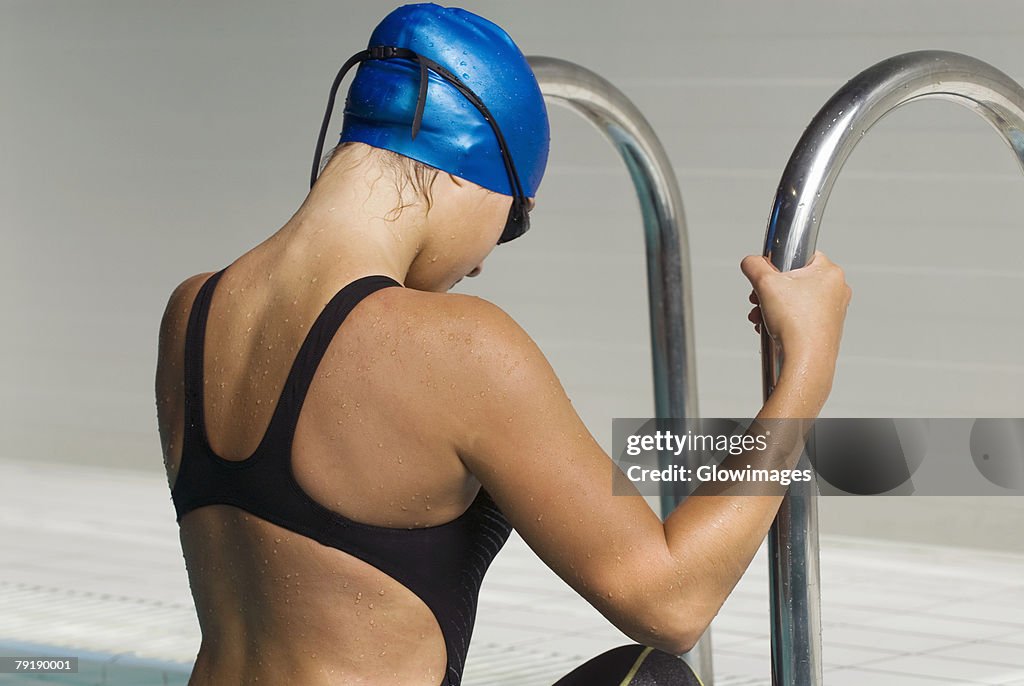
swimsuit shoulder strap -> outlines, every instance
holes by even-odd
[[[201,287],[192,306],[187,326],[186,335],[184,365],[186,431],[204,433],[203,422],[203,360],[205,334],[209,310],[214,288],[226,269],[225,267],[208,278]]]
[[[321,360],[340,326],[355,307],[366,297],[384,288],[402,285],[388,276],[374,275],[359,278],[342,288],[323,309],[311,327],[291,367],[268,431],[278,430],[278,438],[290,445],[305,398]]]

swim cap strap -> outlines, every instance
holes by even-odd
[[[420,79],[417,103],[412,126],[412,138],[415,138],[421,127],[427,92],[428,76],[428,60],[422,58],[412,50],[390,46],[375,46],[357,53],[347,60],[337,74],[331,88],[327,107],[318,139],[313,161],[310,187],[312,188],[318,176],[320,161],[330,120],[334,107],[338,88],[348,71],[358,63],[368,60],[382,60],[394,58],[404,58],[417,61],[420,71]]]
[[[417,104],[414,116],[411,135],[414,140],[420,129],[426,102],[428,84],[429,80],[428,68],[426,62],[421,59],[418,61],[420,72],[419,92],[417,98]]]
[[[311,190],[318,176],[320,158],[321,158],[327,131],[334,107],[338,88],[348,71],[358,63],[370,58],[371,50],[363,50],[350,57],[343,65],[335,78],[330,90],[327,107],[317,141],[313,162],[310,186]]]

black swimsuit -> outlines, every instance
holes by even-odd
[[[347,285],[332,298],[311,327],[295,359],[269,425],[256,451],[243,461],[229,461],[214,454],[207,439],[203,410],[203,349],[209,306],[222,270],[210,277],[199,291],[188,321],[185,354],[185,430],[181,462],[172,495],[179,524],[185,514],[204,505],[223,504],[235,506],[270,522],[361,559],[398,581],[421,599],[434,614],[444,638],[447,655],[446,674],[440,686],[459,686],[475,618],[479,589],[485,572],[511,532],[509,523],[483,488],[464,513],[448,523],[425,528],[405,529],[376,526],[355,522],[322,506],[303,491],[295,479],[291,463],[292,441],[302,405],[319,363],[344,318],[364,298],[382,288],[402,285],[386,276],[366,276]]]

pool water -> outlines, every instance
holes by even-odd
[[[184,664],[146,660],[126,655],[106,655],[70,649],[7,643],[0,643],[0,657],[30,657],[34,656],[63,657],[79,656],[78,673],[70,674],[0,674],[0,686],[37,686],[41,684],[61,684],[67,686],[186,686],[189,679],[190,667]]]

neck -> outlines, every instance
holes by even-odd
[[[418,205],[406,207],[396,217],[395,208],[403,205],[401,194],[381,172],[368,171],[364,165],[343,164],[339,159],[332,159],[295,215],[268,240],[282,245],[291,264],[302,264],[304,273],[334,275],[351,277],[370,273],[387,275],[404,284],[413,262],[422,250],[426,228],[422,211]]]

